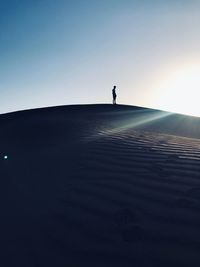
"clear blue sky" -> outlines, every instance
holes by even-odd
[[[48,106],[53,106],[66,104],[93,103],[111,103],[111,90],[113,85],[117,86],[118,99],[119,103],[152,107],[164,108],[157,97],[161,92],[160,85],[177,69],[188,64],[197,64],[200,59],[200,2],[192,0],[62,0],[0,0],[0,113],[17,110]]]

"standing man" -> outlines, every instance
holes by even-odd
[[[116,91],[116,86],[114,86],[112,90],[113,102],[114,106],[116,104],[116,100],[117,96]]]

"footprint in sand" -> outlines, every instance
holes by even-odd
[[[115,213],[114,217],[115,215],[115,222],[117,226],[122,227],[123,227],[129,224],[138,223],[139,219],[138,220],[138,215],[130,209],[128,208],[124,208],[119,210]]]
[[[128,208],[118,210],[115,214],[115,223],[122,238],[124,242],[132,243],[144,240],[144,235],[145,237],[144,231],[140,225],[139,224],[140,222],[138,214],[132,210]]]

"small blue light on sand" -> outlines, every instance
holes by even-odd
[[[7,160],[8,158],[8,156],[6,155],[4,155],[4,159]]]

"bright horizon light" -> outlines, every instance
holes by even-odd
[[[200,117],[200,66],[188,66],[175,71],[164,80],[160,84],[157,89],[157,102],[159,106],[163,109],[171,112],[180,113],[188,115]]]

